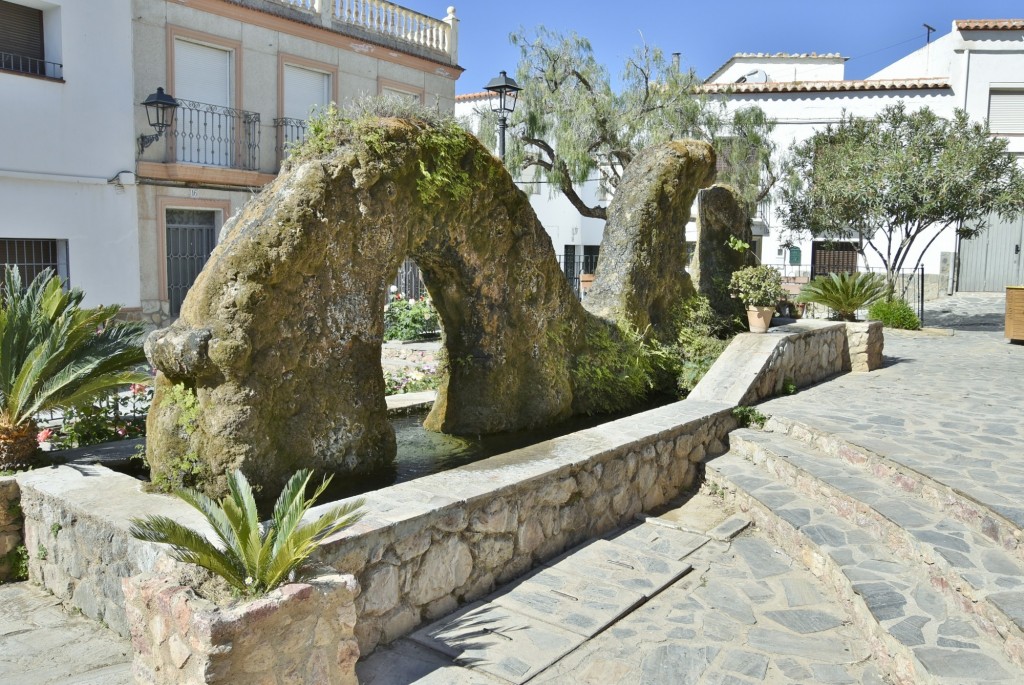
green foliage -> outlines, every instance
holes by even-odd
[[[165,516],[150,515],[144,519],[133,519],[130,533],[138,539],[172,545],[172,557],[179,561],[198,565],[225,579],[235,590],[247,597],[259,596],[271,591],[287,580],[303,566],[322,540],[355,523],[361,516],[362,500],[332,508],[313,522],[302,525],[301,521],[331,480],[326,478],[308,500],[304,495],[312,472],[302,469],[290,478],[275,503],[272,518],[265,527],[261,524],[251,486],[240,471],[233,472],[228,479],[229,494],[217,502],[195,490],[180,490],[175,493],[202,514],[212,527],[216,536],[216,544],[197,531],[184,526]]]
[[[647,397],[651,390],[659,386],[659,379],[671,375],[679,360],[672,350],[651,339],[646,339],[642,333],[627,326],[618,327],[593,319],[587,323],[585,351],[575,358],[572,373],[575,393],[580,411],[591,414],[615,412],[632,407]]]
[[[678,331],[676,348],[680,362],[676,383],[677,389],[682,397],[689,393],[703,377],[725,349],[738,329],[737,324],[734,320],[721,317],[716,313],[707,297],[703,295],[697,295],[685,301],[681,306],[677,314],[677,323]]]
[[[62,424],[53,431],[48,440],[56,449],[67,449],[145,436],[146,419],[151,402],[153,391],[152,387],[134,383],[127,394],[115,392],[93,403],[68,409],[63,413]]]
[[[729,290],[747,307],[755,306],[774,307],[784,296],[784,292],[779,271],[771,266],[760,265],[745,267],[734,272],[730,280]]]
[[[440,329],[440,320],[437,312],[428,298],[423,298],[416,300],[403,299],[397,295],[385,306],[384,319],[385,330],[384,335],[384,340],[408,340],[415,339],[427,334],[437,333]]]
[[[28,425],[39,412],[91,404],[119,386],[149,381],[148,375],[133,370],[146,360],[141,346],[145,329],[143,323],[117,321],[118,305],[86,309],[79,308],[85,294],[77,288],[64,292],[60,279],[49,270],[41,272],[27,287],[23,286],[18,268],[7,265],[0,300],[0,432]]]
[[[56,537],[59,532],[62,528],[60,524],[56,522],[51,524],[50,530],[53,537]]]
[[[748,427],[752,426],[758,428],[763,427],[769,417],[759,411],[756,407],[746,406],[737,406],[732,410],[732,414],[740,427]]]
[[[889,290],[885,277],[879,274],[865,273],[849,273],[833,274],[817,277],[803,287],[797,298],[798,302],[821,304],[832,309],[841,320],[854,322],[857,310],[868,306],[887,295]]]
[[[9,578],[7,582],[15,582],[27,580],[28,576],[28,566],[29,558],[28,551],[25,545],[19,545],[7,553],[4,558],[4,564],[9,568]]]
[[[180,489],[195,487],[207,480],[209,475],[209,467],[194,449],[166,460],[159,472],[152,475],[151,487],[162,492],[173,492]],[[176,384],[166,388],[163,400],[166,404],[177,409],[176,424],[184,440],[187,444],[199,426],[200,404],[195,391],[183,384]]]
[[[289,149],[288,165],[293,165],[305,160],[327,157],[343,144],[355,142],[361,144],[378,159],[386,163],[399,148],[401,143],[390,138],[388,131],[382,124],[381,118],[395,118],[405,120],[415,128],[414,144],[420,148],[418,189],[420,201],[429,204],[446,198],[456,202],[466,201],[473,189],[465,159],[476,146],[472,138],[453,117],[394,96],[371,96],[358,99],[341,110],[331,105],[314,113],[308,121],[305,140]],[[478,156],[474,163],[481,167],[487,163],[485,156]]]
[[[784,395],[792,395],[797,393],[798,387],[794,379],[790,378],[785,378],[783,384],[782,391]]]
[[[625,63],[617,92],[607,68],[596,60],[590,41],[574,33],[564,35],[539,27],[533,32],[521,30],[509,36],[521,55],[515,78],[523,90],[510,124],[511,137],[506,159],[509,169],[538,171],[550,184],[552,192],[562,192],[582,215],[605,219],[605,206],[586,204],[572,186],[598,175],[604,188],[615,189],[624,170],[644,147],[674,139],[691,138],[711,142],[720,158],[726,162],[718,180],[735,185],[751,208],[774,184],[771,132],[775,125],[756,106],[729,111],[724,100],[699,93],[700,81],[694,72],[677,70],[660,49],[645,45],[635,50]],[[489,131],[491,120],[485,115],[481,128]]]
[[[885,327],[896,329],[911,330],[917,330],[921,328],[921,322],[916,313],[906,301],[899,299],[892,300],[880,300],[871,305],[868,312],[868,319],[881,321]]]
[[[910,112],[900,104],[888,107],[870,120],[849,115],[791,147],[783,168],[785,181],[780,189],[780,215],[791,231],[819,238],[854,241],[879,256],[890,276],[904,266],[916,241],[927,231],[937,234],[951,227],[966,238],[982,230],[993,213],[1007,220],[1024,213],[1024,173],[1007,150],[1007,139],[991,135],[985,123],[971,122],[964,111],[958,109],[951,120],[942,119],[926,107]]]
[[[741,253],[746,252],[750,248],[750,244],[742,240],[733,234],[728,237],[727,243],[730,248]]]
[[[37,546],[37,556],[40,561],[44,561],[48,559],[48,551],[46,547],[40,542]]]

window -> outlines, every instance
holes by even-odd
[[[14,265],[19,268],[23,283],[27,284],[45,269],[51,269],[68,285],[69,278],[67,240],[6,238],[0,240],[0,255],[5,265]]]
[[[238,124],[232,110],[233,96],[232,51],[177,38],[174,42],[174,96],[183,101],[175,115],[175,146],[176,160],[184,162],[229,167],[233,165],[235,132]]]
[[[331,83],[333,74],[285,63],[282,67],[281,77],[283,89],[281,109],[284,117],[274,121],[279,130],[278,151],[282,157],[286,154],[289,145],[302,141],[305,137],[306,121],[312,112],[329,104],[332,100]]]
[[[378,85],[380,94],[407,100],[419,104],[423,103],[424,90],[420,88],[399,82],[383,79],[379,79]]]
[[[1019,90],[994,90],[990,92],[989,105],[989,127],[991,132],[999,134],[1024,134],[1024,89]]]
[[[47,19],[55,19],[60,9],[56,8],[48,11],[0,0],[0,70],[57,78],[62,78],[61,67],[51,56],[51,62],[47,62],[47,47],[45,39]],[[58,51],[50,50],[55,56]],[[60,41],[52,41],[58,46]]]
[[[166,208],[166,222],[167,289],[171,315],[176,316],[180,313],[181,305],[189,289],[208,260],[216,243],[217,229],[220,211],[214,210]]]
[[[811,267],[812,277],[834,273],[857,273],[858,255],[857,247],[854,243],[839,241],[835,242],[815,241],[812,245]]]
[[[583,260],[582,269],[583,273],[590,274],[595,273],[599,255],[600,247],[599,245],[583,245]]]

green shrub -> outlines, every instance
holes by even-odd
[[[739,427],[754,427],[761,428],[765,424],[769,417],[759,411],[757,408],[749,406],[737,406],[732,411],[732,415],[737,420]]]
[[[199,565],[225,579],[236,591],[245,596],[258,596],[271,591],[287,580],[292,573],[300,569],[322,540],[359,520],[362,500],[335,507],[311,523],[301,524],[302,519],[326,488],[331,478],[325,479],[310,498],[304,497],[311,471],[300,470],[290,478],[277,500],[268,527],[261,524],[251,486],[240,471],[233,472],[228,479],[229,495],[217,502],[195,490],[179,490],[175,494],[200,512],[213,528],[219,544],[214,544],[204,535],[165,516],[151,515],[143,519],[132,519],[131,534],[138,539],[171,545],[173,557],[181,562]]]
[[[797,298],[798,302],[821,304],[832,309],[842,321],[855,321],[856,311],[872,304],[887,294],[888,288],[885,277],[879,274],[863,273],[842,273],[816,277],[813,281],[805,285]]]
[[[418,300],[403,299],[397,293],[391,302],[386,306],[384,315],[385,329],[384,340],[412,340],[427,334],[437,333],[440,329],[439,315],[429,299],[424,297]]]
[[[681,396],[688,394],[698,383],[725,349],[736,332],[742,329],[743,323],[735,319],[721,317],[713,308],[707,296],[697,295],[685,301],[680,308],[677,315],[678,331],[676,345],[676,350],[680,360],[680,365],[676,379],[676,388]]]
[[[779,271],[773,267],[765,265],[745,267],[734,272],[730,280],[729,289],[746,307],[773,307],[784,297],[784,292]]]
[[[921,328],[921,322],[914,310],[903,300],[896,299],[888,301],[881,299],[870,306],[867,319],[881,321],[885,327],[897,329],[912,330],[917,330]]]

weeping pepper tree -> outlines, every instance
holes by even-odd
[[[735,185],[751,211],[768,193],[776,179],[771,138],[774,123],[758,107],[728,108],[725,98],[704,93],[694,71],[682,71],[658,49],[644,44],[626,60],[618,87],[614,86],[608,69],[597,61],[589,40],[574,33],[563,35],[540,27],[531,32],[520,30],[509,37],[522,53],[515,78],[523,90],[510,122],[506,163],[511,172],[527,181],[546,182],[553,194],[562,193],[583,217],[606,219],[606,202],[588,203],[576,189],[584,181],[598,179],[606,196],[616,189],[623,172],[643,148],[670,140],[689,138],[712,143],[720,161],[717,181]],[[486,107],[480,107],[480,136],[485,145],[493,148],[494,117]]]

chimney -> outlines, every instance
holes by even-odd
[[[680,61],[681,53],[675,51],[672,55],[672,65],[675,71],[680,72]]]

